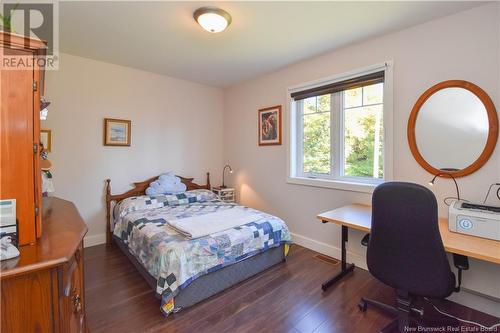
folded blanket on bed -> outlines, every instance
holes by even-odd
[[[259,219],[260,216],[243,208],[236,207],[234,208],[208,214],[173,220],[167,221],[168,224],[182,234],[191,239],[199,238],[205,236],[242,225],[253,222]]]

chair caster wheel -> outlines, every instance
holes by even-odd
[[[361,312],[366,312],[367,308],[367,302],[365,300],[361,300],[358,304],[358,307]]]

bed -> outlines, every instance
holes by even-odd
[[[166,316],[191,306],[285,260],[291,240],[290,233],[284,221],[275,216],[233,203],[222,202],[210,189],[210,178],[208,172],[205,186],[193,183],[193,178],[186,178],[178,176],[187,188],[186,192],[172,195],[149,196],[145,195],[145,190],[157,177],[133,184],[133,188],[125,193],[112,195],[110,179],[106,180],[107,234],[107,244],[115,243],[131,261],[152,288],[156,297],[161,300],[160,310]],[[234,212],[245,212],[247,219],[244,224],[191,239],[172,227],[177,221],[186,221],[190,219],[207,222],[222,214],[229,215]]]

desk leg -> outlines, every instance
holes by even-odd
[[[341,245],[341,271],[331,278],[322,284],[322,290],[324,291],[331,286],[337,282],[349,273],[354,270],[354,264],[348,264],[346,261],[346,244],[348,241],[348,228],[342,224]]]

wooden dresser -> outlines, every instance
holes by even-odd
[[[86,332],[86,327],[84,293],[84,275],[83,238],[87,231],[86,225],[82,219],[73,203],[57,198],[44,198],[42,202],[42,216],[44,220],[44,232],[34,245],[20,246],[20,256],[1,262],[0,278],[1,282],[1,332],[17,333],[40,332]]]

